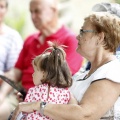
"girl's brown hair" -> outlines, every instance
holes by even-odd
[[[62,46],[58,46],[58,44],[54,42],[55,43],[51,43],[51,47],[48,48],[43,52],[44,53],[36,57],[33,61],[33,65],[39,70],[45,71],[46,75],[46,78],[42,80],[42,83],[47,83],[52,86],[56,86],[61,88],[70,87],[72,84],[72,76],[69,68],[67,63],[65,59],[66,55],[66,54]]]

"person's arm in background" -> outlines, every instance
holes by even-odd
[[[11,80],[15,80],[16,81],[20,79],[21,71],[17,69],[15,69],[13,68],[17,60],[21,50],[23,46],[23,41],[21,37],[17,31],[13,30],[10,27],[10,33],[8,33],[9,44],[9,48],[7,52],[7,56],[5,64],[5,71],[7,72],[3,72],[2,75],[7,77],[11,79]],[[4,101],[5,97],[11,92],[12,88],[13,87],[9,87],[11,86],[9,85],[1,79],[0,78],[1,83],[0,96],[0,104]]]
[[[5,56],[4,61],[5,62],[1,61],[2,62],[1,65],[4,69],[5,70],[0,70],[0,75],[4,75],[5,73],[6,72],[10,70],[12,68],[13,68],[17,60],[21,50],[23,46],[23,40],[20,35],[17,31],[8,27],[6,27],[7,29],[5,30],[9,30],[6,32],[6,34],[7,37],[5,41],[7,42],[3,43],[7,45],[2,47],[6,47],[6,53],[4,54],[7,54],[3,56]],[[2,84],[3,80],[0,79],[0,83]],[[4,36],[3,39],[4,41]],[[8,32],[10,33],[7,33]]]
[[[15,64],[18,59],[20,53],[23,47],[23,40],[19,34],[18,32],[13,30],[14,32],[11,33],[11,36],[9,36],[9,41],[11,42],[10,47],[10,48],[7,52],[7,57],[5,65],[6,69],[5,71],[7,72],[8,71],[15,66]]]
[[[18,69],[13,68],[19,56],[20,52],[23,47],[23,41],[21,37],[18,32],[10,28],[9,27],[10,31],[8,32],[11,32],[6,34],[8,34],[9,44],[9,48],[7,52],[7,56],[5,66],[5,71],[7,72],[3,72],[2,75],[8,77],[6,78],[11,78],[9,79],[17,81],[19,80],[21,75],[21,71]],[[5,97],[11,92],[12,88],[12,87],[2,80],[0,81],[2,81],[1,85],[0,94],[0,104],[1,104],[3,100],[4,102]]]
[[[105,79],[105,80],[96,81],[90,85],[90,86],[84,95],[79,105],[73,104],[69,104],[65,105],[61,104],[47,104],[45,108],[44,109],[44,115],[50,117],[51,119],[58,120],[96,120],[101,118],[113,105],[117,99],[120,94],[120,83],[116,83]],[[24,102],[19,104],[15,110],[12,120],[15,120],[16,116],[22,111],[29,113],[34,111],[35,110],[40,111],[40,105],[41,101],[37,102],[27,103]],[[111,98],[112,95],[112,100]]]
[[[14,67],[10,70],[4,74],[4,75],[15,82],[17,82],[21,81],[22,73],[23,68],[24,70],[24,60],[26,56],[27,52],[26,54],[26,50],[28,49],[28,46],[26,46],[27,42],[30,38],[28,37],[25,41],[22,49],[20,53],[16,63],[15,66],[16,67]],[[2,86],[2,89],[0,91],[0,100],[3,101],[7,95],[12,91],[10,90],[13,90],[11,86],[10,88],[10,84],[9,86],[5,81]]]
[[[21,76],[22,72],[18,69],[14,68],[13,67],[10,71],[3,74],[5,76],[8,78],[9,78],[15,82],[19,81],[21,78]],[[0,93],[0,104],[3,102],[6,97],[13,89],[8,83],[4,82],[3,82],[1,86]]]

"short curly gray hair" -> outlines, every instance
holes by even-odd
[[[103,13],[105,12],[97,12],[93,13],[84,19],[86,20],[94,26],[92,27],[95,27],[97,33],[95,34],[99,33],[104,32],[105,38],[104,36],[104,41],[103,45],[105,49],[111,51],[111,52],[115,52],[118,47],[120,44],[120,33],[119,35],[120,31],[120,18],[115,15],[113,15],[107,12]]]

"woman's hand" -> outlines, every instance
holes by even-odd
[[[40,109],[40,102],[21,102],[21,104],[20,102],[14,111],[13,116],[12,114],[12,119],[10,120],[16,120],[18,115],[19,115],[20,112],[26,113],[30,113],[35,111],[39,111]]]
[[[26,111],[26,113],[29,113],[30,109],[29,111],[29,106],[28,105],[30,104],[23,102],[21,102],[21,104],[20,102],[14,111],[12,115],[12,119],[10,120],[16,120],[18,115],[19,115],[20,112]],[[28,108],[28,109],[27,110],[27,108]],[[32,111],[31,110],[31,112],[32,112]]]

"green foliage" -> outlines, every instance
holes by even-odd
[[[115,0],[117,1],[115,2],[120,4],[120,0]]]
[[[5,23],[9,26],[17,30],[24,39],[24,29],[26,22],[26,16],[25,12],[23,13],[22,13],[16,16],[15,15],[9,16],[8,15],[5,19]]]

